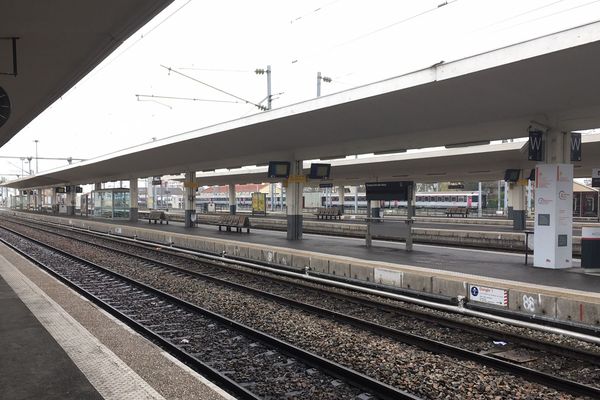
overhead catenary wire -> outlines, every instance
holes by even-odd
[[[471,33],[487,29],[492,27],[512,20],[520,17],[549,7],[562,2],[566,0],[558,0],[551,3],[540,6],[511,16],[495,22],[475,30],[471,31]]]
[[[341,0],[334,0],[321,6],[316,8],[311,11],[290,20],[290,24],[292,24],[305,18],[310,15],[311,15],[323,10],[323,9],[332,5],[340,1]]]
[[[541,16],[524,21],[502,28],[495,31],[495,32],[499,32],[514,28],[521,25],[526,24],[557,15],[561,14],[580,8],[588,6],[595,3],[598,3],[600,0],[594,0],[589,2],[581,4],[565,9]],[[593,20],[597,21],[598,19]]]
[[[150,94],[151,95],[141,94],[135,94],[139,101],[144,101],[139,99],[140,97],[145,98],[167,99],[172,100],[179,100],[190,101],[205,102],[228,103],[240,104],[240,101],[227,100],[209,99],[196,98],[188,97],[166,96]]]
[[[206,86],[212,89],[237,99],[245,103],[250,104],[262,110],[266,110],[266,107],[240,97],[222,89],[216,87],[212,85],[195,78],[176,70],[171,67],[166,66],[161,64],[161,66],[169,71],[169,73],[172,72]]]
[[[355,42],[388,29],[415,19],[422,16],[433,12],[458,1],[459,0],[451,0],[440,3],[436,6],[425,10],[392,23],[355,37],[349,40],[339,43],[319,52],[320,53],[348,45]],[[296,63],[303,58],[302,57],[293,59],[291,62],[292,64]]]

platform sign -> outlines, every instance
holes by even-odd
[[[156,176],[152,178],[152,185],[161,185],[162,183],[161,178],[160,176]]]
[[[288,184],[291,183],[303,183],[303,184],[307,182],[307,179],[305,175],[290,175],[287,180]]]
[[[600,168],[596,168],[592,170],[592,187],[600,187]]]
[[[473,285],[469,284],[469,300],[488,304],[507,307],[508,305],[508,290],[477,285]]]
[[[543,132],[539,130],[529,130],[528,154],[528,161],[543,161]]]
[[[200,186],[199,185],[197,182],[184,181],[183,185],[185,188],[189,188],[196,189]]]
[[[576,132],[572,132],[571,134],[570,141],[570,161],[581,161],[582,159],[581,137],[581,133]]]
[[[391,201],[395,200],[402,201],[407,201],[413,185],[413,181],[398,181],[394,182],[371,182],[365,184],[366,190],[366,201],[379,200],[384,200]]]
[[[252,194],[252,214],[261,214],[266,215],[266,193],[255,192],[253,193]]]
[[[319,186],[319,188],[333,188],[333,183],[320,183]]]

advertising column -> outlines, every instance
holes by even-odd
[[[536,177],[535,182],[536,190],[535,224],[534,247],[534,266],[539,267],[556,269],[572,267],[572,213],[573,191],[573,166],[569,164],[541,164],[536,167]]]

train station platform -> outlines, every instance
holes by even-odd
[[[147,220],[135,222],[91,219],[80,217],[63,217],[26,213],[16,213],[29,218],[57,222],[67,225],[185,248],[236,257],[268,264],[303,269],[308,266],[312,272],[352,280],[393,286],[399,290],[451,297],[461,296],[470,301],[481,301],[473,296],[473,287],[489,289],[497,296],[481,305],[500,308],[524,314],[600,327],[600,275],[586,273],[580,268],[561,270],[542,269],[524,265],[524,254],[453,247],[415,244],[412,252],[406,252],[402,243],[374,240],[372,248],[366,248],[364,239],[306,234],[298,241],[287,241],[285,232],[252,229],[250,233],[220,232],[216,226],[200,225],[194,228],[184,228],[182,223],[149,224]]]
[[[0,398],[13,400],[28,399],[62,400],[67,399],[125,399],[160,400],[172,398],[232,399],[227,394],[97,307],[3,244],[0,244],[0,343],[2,349],[0,359]]]

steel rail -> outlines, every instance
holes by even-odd
[[[110,275],[170,301],[178,305],[217,321],[276,348],[282,352],[300,360],[306,364],[319,369],[335,377],[342,379],[350,385],[367,391],[382,399],[399,399],[420,400],[420,397],[378,381],[370,377],[313,353],[302,349],[298,347],[228,318],[198,306],[138,281],[115,272],[96,264],[68,253],[55,247],[26,236],[9,228],[2,226],[1,228],[45,248]],[[14,248],[1,237],[2,242]],[[105,303],[97,299],[101,304]],[[32,258],[27,256],[28,260]]]
[[[395,339],[407,344],[413,345],[425,350],[471,361],[508,372],[512,374],[540,384],[573,394],[600,398],[600,389],[554,375],[542,372],[490,356],[478,353],[442,342],[377,324],[369,321],[288,298],[238,283],[229,281],[196,271],[191,271],[185,268],[106,246],[96,243],[88,243],[82,240],[53,232],[52,233],[59,236],[77,240],[86,244],[154,264],[161,268],[185,274],[189,276],[210,281],[215,283],[258,296],[283,304],[344,323],[354,327],[367,330],[378,335]],[[597,359],[593,360],[598,363]]]
[[[478,311],[466,308],[462,302],[457,305],[444,304],[391,292],[320,277],[310,275],[309,271],[289,270],[276,268],[240,259],[214,255],[199,251],[176,247],[154,242],[141,240],[124,236],[83,229],[64,224],[56,223],[53,224],[82,232],[92,232],[99,236],[109,237],[131,243],[145,244],[152,247],[168,250],[216,261],[229,263],[288,277],[292,277],[323,285],[336,287],[392,299],[452,313],[480,318],[528,329],[554,334],[562,335],[595,344],[600,346],[600,336],[578,332],[554,326],[548,326],[509,317],[498,316],[489,312]]]
[[[394,313],[451,328],[488,337],[492,339],[510,341],[525,347],[549,352],[561,356],[583,360],[595,364],[600,364],[600,355],[596,353],[552,343],[535,340],[526,336],[482,326],[478,326],[468,322],[454,320],[448,317],[430,314],[426,312],[408,309],[373,300],[335,292],[325,288],[316,288],[303,282],[286,280],[275,276],[269,276],[265,278],[281,283],[292,285],[313,291],[323,291],[336,298],[381,310]],[[153,263],[162,264],[171,268],[182,268],[178,266],[162,262],[142,256],[129,253],[96,243],[89,244],[116,251],[129,256],[134,256]],[[155,250],[147,246],[140,246],[138,242],[133,243],[129,242],[124,243],[121,239],[111,235],[107,237],[100,237],[106,240],[133,246],[150,251]],[[200,260],[190,258],[180,254],[169,252],[163,253],[189,261],[200,262]],[[203,262],[221,269],[228,269],[224,264],[211,260]],[[235,271],[240,274],[245,274],[257,277],[256,273],[251,271],[239,269]],[[94,237],[99,237],[95,232],[83,231],[76,231],[77,233]],[[189,271],[184,268],[184,272],[201,275],[212,280],[212,276],[194,271]],[[65,234],[42,229],[53,234],[69,238],[73,238]],[[40,229],[36,224],[28,226]],[[230,281],[223,281],[229,285]]]

